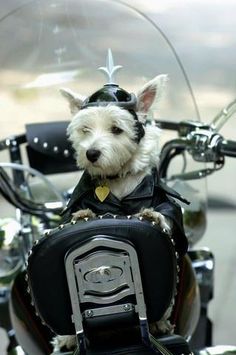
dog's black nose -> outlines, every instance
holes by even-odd
[[[87,159],[93,163],[97,161],[101,153],[99,150],[93,149],[88,149],[86,153]]]

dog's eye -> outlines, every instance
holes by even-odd
[[[114,126],[111,127],[111,132],[116,135],[118,135],[122,133],[123,131],[121,128]]]
[[[85,133],[89,132],[91,130],[87,127],[85,125],[82,129],[82,132]]]

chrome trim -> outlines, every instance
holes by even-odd
[[[122,305],[122,308],[116,309],[108,304],[130,295],[134,295],[136,299],[136,305],[131,305],[133,310],[138,313],[143,341],[150,344],[149,334],[144,297],[137,255],[135,250],[130,244],[112,239],[104,235],[98,235],[85,244],[68,253],[65,258],[65,266],[69,291],[71,300],[72,312],[72,317],[76,332],[78,345],[81,354],[86,352],[85,337],[83,327],[83,318],[80,307],[80,303],[89,302],[103,305],[100,310],[94,309],[85,310],[85,314],[91,318],[96,316],[96,312],[101,313],[101,309],[108,314],[124,312],[128,312],[127,304]],[[99,273],[103,270],[111,270],[114,266],[122,269],[122,274],[116,279],[109,279],[115,276],[109,275],[97,280],[99,282],[86,282],[84,276],[97,270]],[[125,285],[124,291],[120,291],[120,288]],[[106,297],[109,292],[113,293]],[[87,294],[90,289],[90,295]]]
[[[111,302],[115,302],[130,294],[134,294],[134,290],[132,278],[130,261],[128,255],[124,255],[121,253],[114,253],[106,250],[106,251],[97,252],[79,260],[79,262],[74,263],[74,268],[78,285],[78,291],[81,302],[91,302],[101,304],[110,304]]]
[[[83,316],[86,318],[92,318],[98,316],[103,316],[112,314],[125,313],[134,311],[135,309],[134,305],[130,303],[125,304],[113,306],[112,306],[104,308],[102,307],[103,308],[90,309],[83,312]]]

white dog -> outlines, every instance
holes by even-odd
[[[159,75],[149,82],[139,91],[136,98],[114,84],[106,85],[100,90],[86,99],[63,88],[62,93],[69,101],[71,110],[74,115],[68,129],[68,135],[75,151],[78,166],[85,171],[79,183],[75,189],[68,205],[64,213],[64,220],[90,218],[109,212],[115,214],[126,214],[138,216],[155,222],[168,233],[178,230],[180,239],[185,238],[182,226],[181,213],[179,207],[167,196],[173,194],[159,180],[157,172],[159,160],[159,145],[160,129],[153,125],[143,126],[144,121],[149,118],[150,111],[158,102],[167,81],[167,75]],[[171,332],[173,327],[168,320],[172,304],[164,316],[157,324],[159,330],[165,332]],[[59,337],[60,348],[64,345],[68,347],[74,345],[74,338],[68,337]]]
[[[154,125],[150,125],[145,128],[145,133],[140,141],[136,139],[138,134],[136,126],[137,122],[129,111],[110,102],[105,106],[90,106],[85,109],[80,110],[84,101],[82,97],[68,90],[62,90],[63,95],[69,100],[72,113],[76,113],[75,114],[68,128],[68,134],[76,154],[76,158],[78,166],[86,171],[96,182],[97,186],[102,186],[105,195],[107,191],[120,200],[131,194],[144,178],[146,176],[150,174],[153,168],[157,168],[159,160],[159,145],[160,129]],[[167,79],[167,75],[160,75],[155,78],[144,86],[137,95],[136,112],[141,122],[148,118],[148,114],[151,108],[155,106],[164,88]],[[172,222],[169,217],[165,216],[159,212],[141,206],[140,211],[136,211],[135,215],[143,216],[145,218],[152,219],[164,229],[170,232]],[[77,197],[75,192],[67,209],[67,211],[73,212],[73,218],[76,219],[95,216],[95,211],[88,209],[71,210],[72,202],[76,205]],[[112,210],[103,211],[101,212],[112,212]]]

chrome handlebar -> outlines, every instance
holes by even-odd
[[[173,156],[176,156],[175,152],[182,153],[186,151],[192,156],[193,160],[203,163],[213,163],[213,167],[195,171],[182,173],[182,174],[171,176],[171,179],[179,178],[183,180],[198,179],[206,176],[223,167],[224,163],[224,156],[236,157],[236,142],[226,140],[210,126],[193,122],[187,121],[179,123],[179,128],[178,130],[180,137],[169,141],[162,147],[160,162],[160,176],[166,178],[167,176],[167,168]]]

